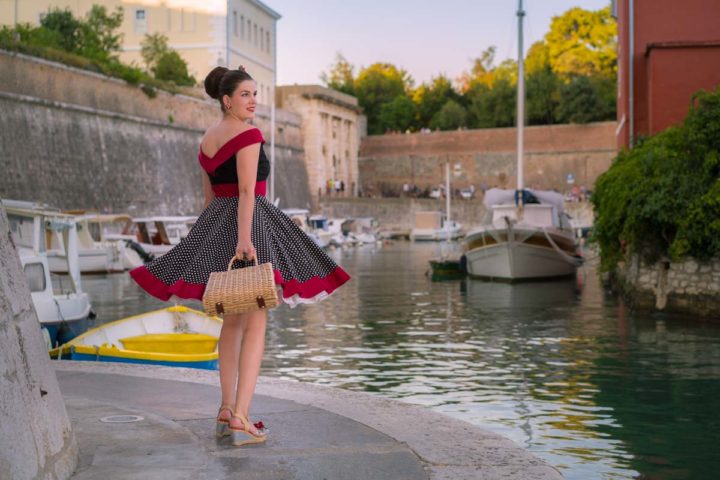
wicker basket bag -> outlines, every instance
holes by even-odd
[[[270,309],[276,307],[278,303],[278,299],[272,266],[269,262],[258,265],[256,258],[253,266],[232,270],[233,263],[240,258],[234,256],[230,261],[226,272],[211,272],[203,298],[203,307],[209,315],[239,314],[262,309]]]

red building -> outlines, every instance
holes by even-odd
[[[714,90],[720,83],[720,0],[613,0],[613,11],[618,23],[618,84],[617,107],[618,125],[617,134],[618,146],[622,148],[631,145],[637,137],[655,134],[684,119],[688,111],[692,94],[699,89]]]

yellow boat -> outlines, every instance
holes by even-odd
[[[209,369],[218,369],[217,344],[223,320],[184,306],[174,306],[163,309],[145,313],[108,323],[89,330],[63,345],[49,351],[51,358],[65,358],[79,360],[152,364]]]

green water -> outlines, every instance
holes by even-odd
[[[392,245],[335,251],[330,254],[353,276],[353,280],[320,305],[276,309],[271,315],[262,374],[367,392],[425,406],[506,436],[560,469],[567,479],[720,479],[720,326],[667,315],[635,315],[602,289],[591,266],[579,272],[574,280],[512,285],[470,280],[433,282],[424,274],[439,245],[399,242]],[[82,278],[102,322],[164,306],[139,290],[124,274]]]

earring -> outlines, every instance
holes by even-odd
[[[229,110],[231,109],[231,105],[227,105],[226,103],[225,108]]]

